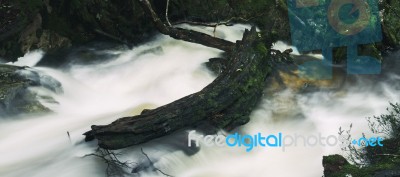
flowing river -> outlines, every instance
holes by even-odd
[[[62,83],[64,94],[52,95],[59,104],[43,103],[54,111],[54,113],[42,115],[0,118],[0,177],[92,177],[105,176],[106,166],[100,158],[82,156],[93,153],[97,147],[95,142],[84,143],[82,134],[90,129],[91,125],[107,124],[121,117],[138,114],[145,108],[155,108],[200,90],[214,80],[216,76],[203,65],[210,58],[217,57],[222,53],[218,50],[212,49],[199,45],[175,40],[166,36],[158,35],[151,41],[131,49],[117,49],[96,51],[108,55],[113,58],[91,64],[71,63],[60,69],[33,66],[42,58],[43,53],[39,51],[31,52],[14,64],[19,65],[29,65],[53,77]],[[157,168],[170,175],[177,177],[315,177],[323,175],[322,156],[337,153],[342,153],[339,146],[329,147],[325,146],[306,147],[302,146],[290,147],[284,151],[280,148],[256,148],[247,153],[244,148],[230,147],[201,147],[197,153],[188,155],[179,149],[179,144],[186,145],[185,139],[174,138],[174,136],[187,136],[187,132],[179,132],[156,141],[118,151],[124,154],[121,159],[137,163],[147,160],[140,151],[142,147]],[[237,130],[242,133],[251,134],[280,132],[287,134],[337,135],[339,127],[347,128],[353,123],[352,135],[360,136],[362,132],[369,134],[368,124],[365,118],[384,113],[390,102],[400,101],[399,86],[400,75],[388,74],[386,80],[378,82],[371,82],[363,80],[341,92],[331,91],[320,91],[304,94],[299,94],[286,90],[276,94],[292,100],[297,106],[280,108],[290,112],[300,112],[302,116],[291,114],[277,116],[273,112],[276,107],[276,100],[266,96],[251,115],[251,121]],[[235,25],[231,27],[218,27],[215,35],[231,41],[240,40],[246,25]],[[164,176],[162,173],[146,170],[131,176]],[[289,47],[278,42],[274,48],[283,49]],[[212,29],[200,29],[212,34]],[[44,90],[37,90],[46,94]]]

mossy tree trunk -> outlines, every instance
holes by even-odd
[[[153,11],[150,3],[146,0],[140,1],[144,10],[151,18],[156,27],[161,33],[169,35],[175,38],[191,42],[198,43],[228,51],[228,63],[225,70],[210,84],[200,91],[158,108],[151,110],[146,110],[137,116],[121,118],[108,125],[102,126],[93,125],[91,131],[85,133],[87,140],[98,139],[100,147],[108,149],[118,149],[141,143],[166,135],[179,129],[197,124],[202,121],[209,121],[214,125],[221,128],[231,129],[239,125],[246,124],[249,120],[249,115],[259,100],[265,87],[265,81],[272,69],[271,55],[268,49],[261,40],[254,26],[250,31],[246,30],[241,41],[239,41],[235,44],[197,32],[194,32],[190,30],[180,29],[164,25]],[[207,36],[203,38],[197,38],[200,36]]]
[[[194,125],[202,121],[211,121],[213,125],[222,128],[230,129],[248,122],[250,113],[259,100],[265,87],[265,81],[271,70],[271,64],[270,55],[267,49],[260,41],[255,28],[245,32],[242,41],[238,41],[232,51],[228,58],[230,62],[227,67],[213,82],[197,93],[192,94],[171,103],[152,110],[147,110],[136,116],[121,118],[108,125],[102,126],[93,125],[91,131],[85,133],[87,140],[97,139],[100,147],[108,149],[118,149],[145,142],[168,134],[182,128]],[[260,48],[265,50],[259,50]]]

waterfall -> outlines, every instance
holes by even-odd
[[[189,94],[199,91],[214,80],[216,76],[203,65],[209,58],[220,57],[221,51],[194,44],[176,40],[159,34],[151,41],[131,49],[118,49],[97,51],[106,54],[112,54],[110,59],[90,64],[71,63],[60,69],[34,66],[45,53],[39,51],[29,53],[14,65],[28,65],[57,79],[62,85],[64,93],[52,95],[58,104],[43,103],[55,112],[51,114],[0,118],[0,177],[18,177],[22,176],[39,177],[90,177],[105,176],[106,165],[99,158],[82,156],[93,153],[97,147],[96,142],[84,143],[82,134],[90,129],[90,125],[101,125],[110,123],[118,118],[138,114],[145,108],[149,109],[164,105]],[[251,121],[237,130],[243,133],[254,134],[259,132],[268,133],[282,132],[288,134],[308,134],[337,135],[339,127],[347,127],[353,123],[353,135],[361,135],[361,131],[370,134],[365,118],[384,113],[389,101],[399,101],[399,75],[390,74],[385,81],[372,84],[360,82],[357,86],[350,86],[341,92],[322,91],[302,94],[289,90],[282,91],[274,96],[265,96],[260,104],[251,115]],[[248,153],[242,148],[218,147],[201,147],[197,153],[188,155],[177,148],[171,148],[171,144],[184,140],[172,138],[178,134],[186,135],[184,131],[165,137],[168,141],[156,140],[142,145],[120,150],[124,155],[122,159],[138,163],[147,160],[140,152],[140,147],[153,159],[156,167],[166,173],[178,177],[259,177],[264,176],[295,177],[305,177],[322,176],[322,156],[341,152],[339,146],[335,147],[289,147],[284,153],[281,149],[265,148],[257,148]],[[231,27],[218,27],[215,35],[231,41],[240,40],[242,32],[248,25],[235,25]],[[273,112],[275,98],[279,96],[292,102],[284,108],[289,112],[297,111],[301,113],[300,117],[292,114],[276,116]],[[141,176],[164,176],[163,174],[145,170]],[[214,35],[213,28],[198,28],[196,29]],[[285,49],[284,43],[278,43],[277,49]]]

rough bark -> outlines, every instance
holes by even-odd
[[[163,136],[185,127],[191,126],[201,121],[211,121],[213,125],[223,128],[230,129],[248,122],[250,113],[260,99],[263,90],[265,86],[265,81],[271,70],[270,53],[260,40],[254,27],[249,31],[245,31],[242,41],[238,41],[229,56],[229,62],[226,69],[210,84],[200,91],[158,108],[144,111],[139,115],[131,117],[120,118],[108,125],[102,126],[93,125],[91,131],[85,133],[87,140],[97,139],[100,147],[107,149],[119,149],[138,144]]]

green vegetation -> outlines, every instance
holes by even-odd
[[[351,164],[340,155],[333,155],[324,157],[323,164],[325,169],[324,173],[326,177],[343,177],[349,174],[354,177],[371,177],[378,174],[382,175],[393,174],[400,175],[400,104],[394,104],[390,103],[390,108],[387,109],[388,113],[370,118],[368,120],[371,129],[373,133],[385,134],[388,137],[381,143],[385,146],[374,146],[376,147],[369,146],[358,149],[354,146],[350,145],[344,149],[349,153],[347,158],[353,163]],[[347,133],[351,130],[348,130]]]
[[[384,39],[384,43],[388,44],[390,46],[398,46],[400,43],[400,1],[388,0],[383,0],[383,3],[381,3],[381,8],[379,9],[384,9],[382,27],[383,25],[383,30],[385,38]]]

